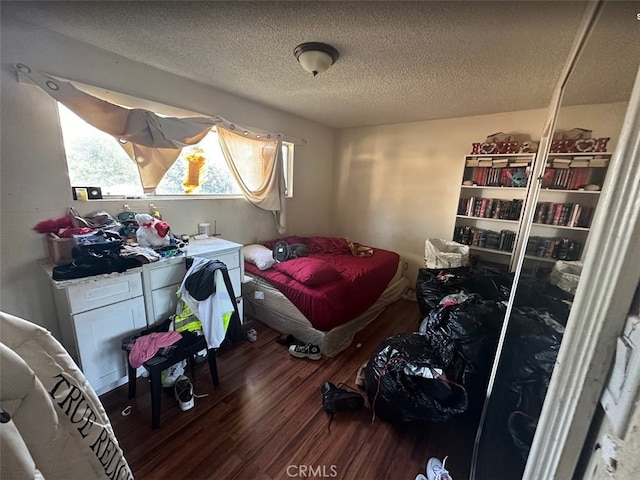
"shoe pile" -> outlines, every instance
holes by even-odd
[[[178,402],[179,406],[182,411],[186,411],[194,407],[194,399],[193,386],[191,382],[188,377],[182,375],[177,378],[174,387],[175,397]]]
[[[289,346],[289,351],[291,355],[297,358],[308,358],[312,360],[320,360],[322,356],[321,355],[320,348],[317,346],[309,343],[301,345],[293,345]]]
[[[422,474],[418,474],[414,480],[452,480],[452,478],[449,474],[448,470],[445,469],[445,463],[448,457],[446,457],[441,461],[437,458],[433,457],[428,460],[426,468],[426,477]]]

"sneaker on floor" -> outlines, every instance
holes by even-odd
[[[308,343],[310,344],[298,345],[292,345],[288,348],[291,355],[297,358],[308,358],[312,360],[321,360],[321,354],[320,349],[318,346]]]
[[[418,474],[415,478],[415,480],[428,480],[424,475],[420,473],[421,474]]]
[[[194,405],[194,401],[193,386],[191,382],[187,376],[181,375],[176,381],[174,387],[175,396],[177,400],[181,410],[184,411],[191,409]]]
[[[442,462],[437,458],[433,457],[428,460],[426,470],[428,480],[453,480],[445,468],[445,463],[448,457],[445,457]]]
[[[178,377],[183,376],[184,372],[184,368],[186,365],[186,361],[176,363],[167,369],[161,372],[161,378],[162,386],[166,388],[173,387]]]

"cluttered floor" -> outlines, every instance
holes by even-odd
[[[448,457],[447,467],[453,479],[469,478],[472,450],[481,407],[470,402],[469,410],[441,424],[393,424],[373,416],[368,404],[357,412],[336,414],[329,427],[329,418],[322,408],[321,386],[327,381],[356,388],[355,381],[358,368],[369,359],[381,341],[393,334],[416,331],[421,317],[414,301],[400,300],[390,306],[366,329],[358,334],[350,347],[334,358],[316,360],[292,358],[286,347],[276,342],[278,333],[255,321],[246,322],[245,328],[256,328],[257,342],[245,342],[218,356],[219,387],[213,388],[206,362],[196,367],[196,377],[194,382],[195,406],[190,411],[180,411],[172,389],[163,389],[161,424],[158,430],[151,430],[149,383],[139,377],[137,398],[128,401],[126,384],[100,397],[136,479],[284,479],[288,478],[385,479],[414,479],[418,473],[423,473],[429,457]],[[130,415],[121,414],[130,405]]]

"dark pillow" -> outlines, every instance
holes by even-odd
[[[290,277],[307,286],[313,286],[338,280],[342,278],[339,272],[334,269],[330,264],[320,259],[312,257],[306,257],[302,258],[296,258],[274,265],[274,269]]]

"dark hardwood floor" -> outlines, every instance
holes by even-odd
[[[418,330],[419,314],[416,302],[400,300],[390,306],[368,327],[357,335],[352,345],[337,356],[316,361],[292,358],[285,347],[275,342],[277,333],[256,321],[249,321],[244,327],[258,330],[258,342],[245,342],[218,356],[219,387],[213,388],[206,363],[197,367],[194,387],[196,395],[209,395],[195,400],[195,408],[185,412],[179,410],[171,389],[164,389],[160,429],[151,430],[149,385],[145,379],[139,377],[137,398],[128,401],[126,385],[101,396],[123,451],[137,479],[278,479],[301,478],[370,479],[413,479],[417,473],[423,472],[428,457],[449,455],[447,464],[453,478],[459,480],[468,478],[474,437],[479,416],[479,408],[473,408],[444,424],[394,425],[377,418],[372,422],[372,414],[368,407],[356,413],[336,415],[328,432],[328,418],[322,409],[320,387],[327,380],[353,386],[358,367],[369,359],[379,342],[391,334]],[[129,416],[121,416],[121,410],[130,405],[133,411]]]

